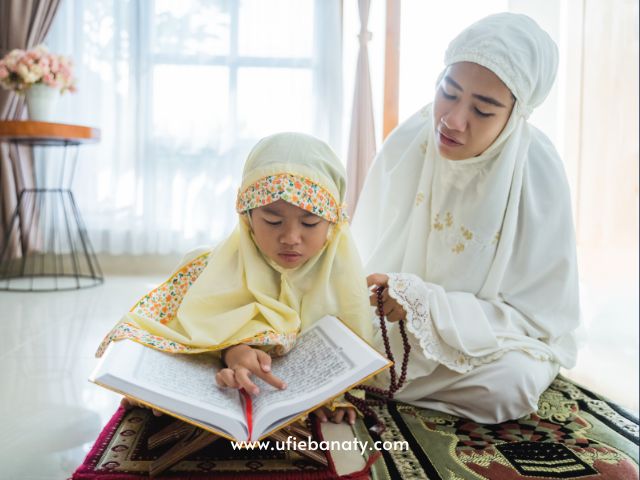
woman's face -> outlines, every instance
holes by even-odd
[[[292,268],[300,266],[319,252],[326,242],[330,222],[301,208],[282,200],[278,200],[268,205],[251,210],[251,225],[255,241],[260,250],[269,258],[284,268]]]
[[[492,71],[475,63],[461,62],[450,65],[437,88],[433,109],[435,134],[438,148],[441,155],[450,160],[461,160],[477,156],[483,153],[499,135],[508,121],[515,101],[509,89]]]

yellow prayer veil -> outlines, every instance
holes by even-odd
[[[370,341],[372,336],[371,314],[364,272],[347,223],[344,205],[346,178],[342,164],[328,145],[312,136],[296,133],[281,133],[263,139],[253,148],[246,162],[237,201],[239,223],[231,235],[216,248],[183,266],[164,283],[142,298],[108,335],[97,352],[98,357],[110,341],[129,338],[151,347],[175,353],[194,353],[219,350],[238,343],[275,347],[278,354],[285,352],[293,346],[297,334],[327,314],[336,316],[365,340]],[[302,265],[292,269],[282,268],[262,254],[254,242],[246,211],[280,200],[279,198],[333,222],[323,250]]]

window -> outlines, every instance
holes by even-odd
[[[293,130],[313,134],[329,142],[339,152],[341,148],[341,1],[335,0],[157,0],[143,2],[119,0],[80,0],[63,3],[47,42],[51,49],[71,55],[75,62],[80,93],[64,98],[65,121],[101,127],[102,143],[93,149],[91,160],[81,161],[74,188],[97,251],[113,253],[150,254],[182,252],[200,244],[212,244],[222,239],[234,227],[237,218],[234,207],[244,161],[251,147],[262,137],[280,131]]]

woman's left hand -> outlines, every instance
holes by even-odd
[[[334,423],[340,423],[344,420],[351,425],[355,424],[356,416],[356,412],[354,408],[343,407],[339,407],[332,411],[326,407],[320,407],[311,413],[316,416],[320,422],[325,423],[329,420]]]
[[[396,322],[406,318],[406,313],[403,307],[394,299],[388,294],[388,286],[389,276],[381,273],[377,273],[367,276],[367,284],[369,287],[373,286],[385,288],[382,294],[383,308],[383,313],[389,322]],[[370,304],[377,307],[378,305],[377,293],[374,291],[370,297]],[[380,313],[376,307],[376,314],[380,316]]]

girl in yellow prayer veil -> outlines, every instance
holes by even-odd
[[[297,335],[325,315],[334,315],[368,342],[372,337],[371,314],[365,277],[347,222],[344,203],[346,182],[344,168],[329,146],[314,137],[297,133],[281,133],[263,139],[253,149],[247,158],[237,199],[238,225],[228,238],[218,246],[182,266],[164,283],[144,296],[121,320],[106,337],[97,352],[98,357],[112,340],[130,339],[160,350],[175,353],[194,353],[223,350],[238,344],[255,346],[280,356],[293,347]],[[231,382],[218,379],[218,383],[233,386]]]

